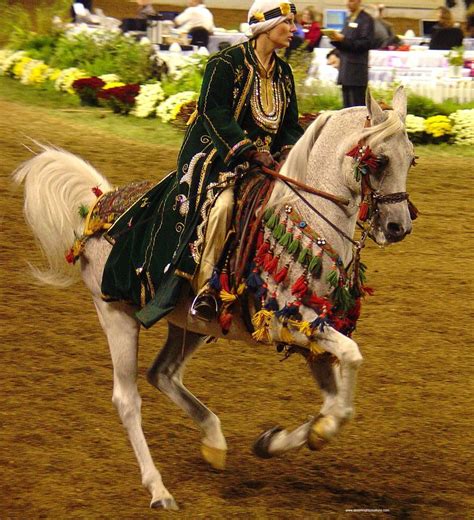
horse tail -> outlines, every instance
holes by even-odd
[[[84,221],[79,212],[80,206],[91,207],[97,198],[91,188],[98,186],[102,192],[110,191],[112,188],[106,179],[89,164],[78,157],[66,151],[48,146],[39,145],[43,151],[20,166],[13,174],[13,179],[17,184],[25,183],[24,216],[39,244],[48,264],[46,270],[30,265],[34,276],[43,283],[65,287],[70,285],[79,278],[79,271],[66,262],[64,253],[71,248],[75,239],[83,234]]]
[[[322,129],[333,113],[329,111],[322,113],[315,119],[296,143],[291,150],[283,166],[280,171],[281,174],[301,182],[305,183],[308,162],[311,151]],[[281,182],[277,182],[268,203],[269,207],[280,206],[284,203],[290,202],[294,199],[294,195],[285,184]]]

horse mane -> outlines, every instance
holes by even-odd
[[[308,127],[303,135],[294,146],[289,154],[287,159],[280,171],[281,174],[304,183],[306,179],[308,162],[311,151],[323,128],[328,121],[335,114],[334,110],[323,113]],[[387,110],[385,119],[376,125],[361,129],[361,132],[356,134],[352,146],[355,146],[362,138],[372,148],[395,133],[404,129],[404,124],[397,113],[392,110]],[[296,199],[294,193],[282,182],[277,181],[268,203],[269,207],[281,206],[283,204],[292,202]]]

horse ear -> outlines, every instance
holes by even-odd
[[[371,121],[375,125],[379,124],[386,119],[386,115],[380,106],[372,96],[369,88],[367,88],[366,93],[366,104]]]
[[[407,98],[405,90],[403,86],[399,86],[396,91],[393,98],[393,107],[394,111],[398,114],[403,122],[405,121],[407,113]]]

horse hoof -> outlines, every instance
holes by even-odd
[[[253,450],[254,454],[260,458],[267,459],[274,457],[276,454],[270,453],[269,448],[272,439],[274,435],[284,430],[280,426],[276,426],[262,433],[255,442],[253,446]]]
[[[225,469],[226,461],[226,455],[228,451],[208,446],[205,444],[201,444],[201,453],[205,461],[210,464],[212,468],[221,471]]]
[[[334,434],[337,428],[336,421],[331,416],[319,416],[313,423],[308,433],[307,444],[310,450],[317,451],[321,450],[330,440]]]
[[[151,505],[150,503],[150,508],[155,509],[163,509],[171,511],[178,511],[179,507],[173,497],[168,497],[170,498],[165,498],[157,500],[152,500]]]

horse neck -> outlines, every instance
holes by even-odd
[[[352,244],[344,235],[352,237],[354,233],[357,220],[358,206],[360,202],[360,189],[353,176],[351,159],[345,155],[359,140],[364,124],[366,109],[356,108],[341,111],[334,114],[325,126],[315,142],[309,156],[305,182],[316,189],[346,198],[350,201],[348,207],[343,207],[316,195],[305,195],[306,200],[334,225],[329,224],[303,201],[299,200],[293,204],[296,210],[307,220],[311,227],[329,242],[336,250],[346,264],[350,261],[352,254]]]

